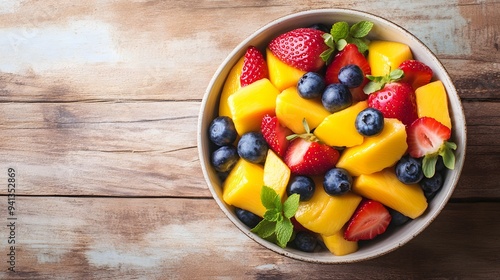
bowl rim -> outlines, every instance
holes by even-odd
[[[431,224],[446,205],[457,185],[465,160],[467,136],[467,128],[462,103],[448,72],[436,56],[421,40],[399,25],[387,19],[369,12],[346,8],[326,8],[301,11],[282,16],[271,21],[259,28],[235,47],[226,57],[216,70],[207,87],[202,100],[198,117],[197,140],[197,145],[200,163],[205,181],[213,198],[229,220],[243,233],[262,246],[278,254],[294,259],[313,263],[330,264],[339,264],[359,262],[375,258],[391,252],[404,245],[417,236]],[[214,188],[219,186],[212,185],[214,174],[210,174],[207,168],[207,163],[204,138],[206,137],[204,114],[211,91],[219,77],[224,71],[232,68],[241,55],[242,50],[266,30],[276,25],[285,24],[290,20],[319,14],[335,16],[335,15],[356,16],[380,22],[412,40],[424,50],[438,67],[441,74],[446,81],[443,82],[448,93],[448,102],[455,100],[454,105],[458,111],[458,122],[464,125],[460,128],[461,142],[455,152],[458,160],[453,171],[457,175],[452,177],[446,192],[440,193],[441,199],[439,204],[433,206],[424,223],[410,234],[387,246],[382,247],[376,252],[358,257],[342,256],[336,256],[328,252],[332,257],[317,259],[310,253],[305,253],[288,247],[284,249],[261,238],[252,232],[236,218],[219,196]],[[216,94],[220,97],[220,91]]]

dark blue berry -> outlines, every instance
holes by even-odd
[[[323,184],[324,189],[327,194],[332,195],[341,195],[349,191],[351,188],[353,180],[351,175],[345,169],[339,168],[334,168],[329,170],[325,174]]]
[[[382,113],[378,110],[374,108],[369,107],[361,111],[357,116],[355,122],[355,126],[357,130],[361,135],[369,137],[370,136],[374,136],[378,134],[383,130],[384,126],[384,118]]]
[[[326,85],[324,78],[320,75],[314,72],[308,72],[301,77],[298,82],[297,87],[298,92],[301,97],[307,99],[312,99],[320,97]]]
[[[299,176],[292,177],[287,186],[287,195],[289,196],[295,193],[299,194],[300,196],[300,201],[308,201],[313,195],[315,191],[315,184],[313,180],[310,178],[311,177],[298,175]]]
[[[220,116],[213,119],[209,127],[209,139],[215,144],[219,146],[223,146],[231,144],[235,141],[237,137],[237,133],[232,119],[226,116]]]
[[[420,182],[424,176],[422,168],[422,164],[420,159],[416,159],[408,155],[406,155],[399,160],[396,165],[395,170],[396,175],[399,180],[400,181],[405,184],[414,184]]]
[[[352,95],[349,90],[345,85],[339,84],[329,84],[325,89],[322,95],[322,103],[326,110],[332,113],[336,112],[351,106],[352,102]]]
[[[438,191],[440,190],[443,185],[443,177],[440,172],[436,172],[433,177],[429,178],[425,177],[420,181],[420,185],[424,192],[425,197],[429,200],[433,198]]]
[[[232,145],[224,146],[219,148],[213,152],[211,158],[211,162],[214,168],[219,172],[223,173],[231,170],[238,161],[239,157],[236,147]]]
[[[439,156],[436,163],[435,170],[436,172],[440,172],[444,170],[445,170],[446,167],[445,167],[443,159],[441,156]]]
[[[331,30],[330,29],[327,25],[321,23],[317,23],[312,25],[308,28],[316,29],[322,31],[326,33],[330,33]]]
[[[410,220],[410,218],[395,210],[390,208],[387,208],[391,216],[391,220],[390,225],[395,226],[399,226],[404,224]]]
[[[299,250],[306,252],[312,252],[314,251],[316,247],[318,242],[316,237],[311,233],[306,231],[300,231],[298,232],[297,232],[293,241],[293,245]]]
[[[339,78],[340,83],[345,85],[349,88],[354,88],[359,87],[362,83],[364,79],[363,73],[359,66],[358,66],[354,64],[350,64],[341,68],[338,75],[338,80]]]
[[[237,149],[240,157],[252,163],[263,163],[267,155],[268,149],[268,145],[262,134],[259,132],[247,132],[241,136],[240,140],[239,140]]]
[[[241,221],[247,226],[250,228],[254,228],[262,219],[262,218],[255,214],[249,211],[243,209],[237,208],[235,208],[235,211],[236,215],[240,221]]]

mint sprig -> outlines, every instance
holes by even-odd
[[[425,177],[430,178],[434,176],[435,172],[435,167],[439,156],[443,157],[443,162],[446,168],[450,169],[450,170],[454,169],[455,163],[455,156],[452,150],[456,150],[457,146],[454,142],[445,141],[438,151],[438,152],[431,154],[425,155],[422,161],[422,169]]]
[[[392,82],[397,81],[403,78],[404,74],[403,70],[399,69],[394,69],[396,70],[393,70],[388,74],[384,76],[377,76],[369,75],[365,76],[370,80],[365,86],[362,90],[366,93],[364,94],[369,94],[379,90],[383,88],[385,84]]]
[[[262,238],[275,241],[277,245],[283,248],[285,247],[292,237],[293,233],[293,225],[290,219],[294,216],[298,208],[300,195],[296,194],[292,194],[282,204],[280,197],[275,190],[267,186],[263,186],[261,192],[261,202],[266,207],[266,211],[261,222],[251,230]]]
[[[323,38],[325,43],[329,48],[322,53],[321,57],[325,62],[329,63],[333,54],[334,54],[336,50],[340,51],[344,49],[347,44],[355,44],[358,48],[358,49],[362,54],[368,50],[369,39],[365,38],[369,33],[373,27],[374,23],[367,21],[361,21],[350,26],[347,22],[340,21],[333,24],[330,33],[324,33]]]

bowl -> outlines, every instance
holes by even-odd
[[[444,67],[428,47],[405,29],[383,18],[369,13],[347,9],[322,9],[299,12],[274,20],[256,31],[234,49],[222,63],[215,73],[209,84],[202,100],[198,122],[198,148],[200,161],[204,177],[210,191],[218,205],[233,224],[243,233],[256,242],[276,253],[295,259],[310,262],[328,264],[357,262],[374,258],[392,251],[404,245],[420,233],[436,218],[448,201],[457,185],[464,162],[466,142],[466,123],[461,102],[453,83]],[[222,184],[217,174],[210,164],[210,153],[211,145],[207,133],[210,122],[217,116],[218,108],[218,102],[223,85],[230,70],[244,53],[248,46],[255,46],[262,49],[276,36],[296,28],[309,26],[316,23],[332,24],[338,21],[346,21],[352,24],[363,20],[373,21],[374,25],[369,37],[385,40],[396,41],[409,45],[415,58],[430,66],[434,73],[434,78],[442,81],[448,94],[449,108],[452,121],[452,140],[459,146],[455,152],[456,160],[455,170],[448,170],[443,187],[431,201],[425,213],[416,219],[391,232],[383,234],[371,242],[363,243],[356,252],[342,256],[335,256],[326,249],[319,252],[307,253],[291,248],[282,248],[261,238],[252,232],[236,217],[233,207],[225,203],[222,199]]]

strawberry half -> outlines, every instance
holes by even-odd
[[[344,238],[349,241],[370,240],[376,237],[376,236],[385,232],[392,218],[389,212],[385,206],[376,200],[365,199],[360,204],[349,221],[348,221],[346,229],[344,233]]]
[[[283,158],[288,147],[290,142],[286,137],[294,133],[290,129],[286,127],[281,125],[277,117],[266,114],[263,118],[261,124],[261,131],[264,138],[272,150],[279,156]]]
[[[353,97],[354,102],[365,100],[367,99],[367,95],[363,91],[364,86],[370,81],[365,76],[371,74],[371,69],[369,64],[367,60],[363,54],[359,52],[358,47],[354,44],[347,44],[342,51],[339,52],[334,58],[332,62],[328,65],[325,76],[325,80],[327,84],[339,83],[338,75],[340,71],[343,67],[347,65],[354,64],[358,66],[363,71],[364,80],[360,86],[349,90]]]
[[[403,78],[399,81],[406,82],[412,85],[413,89],[417,90],[416,89],[424,85],[429,83],[432,79],[433,73],[432,69],[421,61],[413,60],[407,60],[402,62],[398,69],[403,70],[404,74]]]
[[[242,71],[240,78],[240,82],[241,88],[263,78],[268,78],[268,69],[266,61],[262,53],[254,46],[250,46],[247,50],[244,56],[244,59]]]
[[[320,56],[328,47],[324,42],[322,35],[325,34],[323,31],[310,28],[299,28],[280,35],[271,41],[268,46],[270,50],[278,59],[291,66],[307,72],[315,72],[321,69],[326,64]]]

